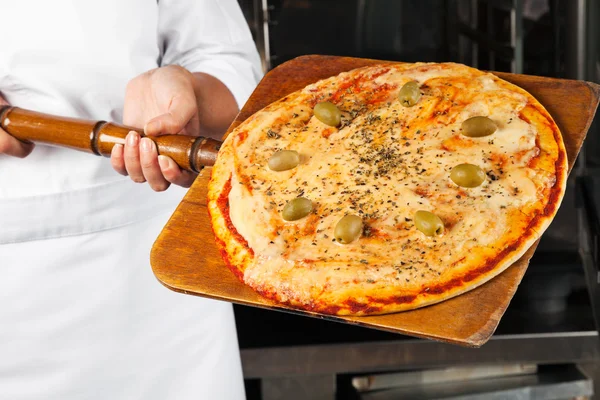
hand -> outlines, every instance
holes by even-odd
[[[146,136],[154,136],[162,134],[181,134],[193,136],[199,136],[200,127],[197,101],[194,89],[194,76],[184,68],[177,66],[166,66],[149,71],[131,80],[127,87],[125,98],[123,121],[126,125],[143,128]],[[115,145],[111,155],[111,164],[116,171],[124,175],[129,175],[134,182],[142,183],[147,181],[154,191],[165,191],[172,183],[180,186],[189,187],[197,175],[190,172],[181,170],[173,160],[165,156],[159,156],[154,142],[147,138],[140,139],[140,135],[132,131],[127,136],[125,145]]]
[[[25,143],[13,137],[0,128],[0,154],[3,154],[16,157],[23,158],[29,155],[32,151],[34,147],[34,143]],[[0,93],[0,106],[7,105],[9,104]]]

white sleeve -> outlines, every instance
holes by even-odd
[[[262,75],[259,56],[246,21],[236,0],[158,0],[158,42],[162,56],[161,65],[179,65],[193,72],[202,72],[213,76],[225,84],[232,93],[241,109],[257,84]]]

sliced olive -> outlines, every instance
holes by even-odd
[[[297,151],[291,150],[280,150],[275,153],[269,158],[268,163],[269,168],[274,171],[283,171],[288,170],[294,168],[298,165],[300,161],[300,157]]]
[[[490,118],[483,116],[475,116],[477,117],[472,117],[466,120],[462,123],[462,132],[465,136],[472,137],[482,137],[490,135],[494,133],[497,129],[496,125]]]
[[[484,182],[486,176],[484,172],[481,168],[476,165],[466,163],[460,164],[453,167],[450,173],[450,177],[453,182],[459,186],[468,188],[472,188],[476,187],[480,185]]]
[[[355,215],[346,215],[338,222],[334,230],[334,236],[337,241],[343,244],[347,244],[352,242],[360,237],[363,231],[363,222],[361,218]]]
[[[420,210],[415,213],[414,217],[415,223],[416,228],[423,233],[428,236],[433,236],[442,234],[444,231],[444,225],[441,219],[436,215],[432,213],[427,211]]]
[[[341,112],[336,105],[330,102],[322,102],[315,105],[314,109],[314,113],[315,117],[325,124],[336,127],[340,125],[341,121]]]
[[[416,81],[410,81],[404,84],[399,93],[399,99],[402,105],[406,107],[411,107],[415,105],[419,101],[421,94],[419,86]]]
[[[311,200],[303,197],[297,197],[286,204],[283,209],[282,214],[283,219],[287,221],[294,221],[305,217],[312,211],[313,207]]]

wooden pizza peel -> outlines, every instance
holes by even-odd
[[[422,309],[386,315],[362,317],[336,317],[295,310],[263,298],[239,281],[225,265],[216,246],[207,209],[207,191],[210,169],[205,169],[191,187],[154,244],[151,255],[152,269],[160,282],[174,291],[263,308],[294,313],[471,347],[480,347],[491,337],[517,289],[537,246],[537,242],[514,264],[501,274],[487,283],[462,295]],[[594,116],[600,96],[600,86],[586,82],[502,73],[494,74],[527,90],[543,104],[554,118],[562,132],[568,155],[570,170],[573,165]],[[304,56],[292,60],[270,71],[260,83],[228,131],[263,107],[313,82],[356,68],[382,62],[377,60],[327,56]]]

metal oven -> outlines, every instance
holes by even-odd
[[[561,399],[590,396],[594,389],[600,394],[600,341],[598,335],[600,304],[598,282],[600,182],[598,132],[593,127],[588,134],[586,148],[570,178],[568,192],[558,215],[542,240],[519,289],[493,338],[480,349],[469,349],[315,319],[239,306],[235,307],[242,358],[249,399],[328,399],[463,398],[467,399],[512,398]],[[326,54],[406,61],[456,61],[483,69],[600,81],[596,20],[600,19],[599,2],[580,0],[239,0],[253,34],[266,71],[297,56],[308,54]],[[526,369],[530,373],[464,380],[474,368],[480,375],[501,367]],[[389,390],[365,391],[360,389],[361,378],[368,376],[373,383],[376,375],[384,372],[392,375],[379,376],[377,382],[387,382]],[[439,381],[440,375],[451,374],[455,380]]]

